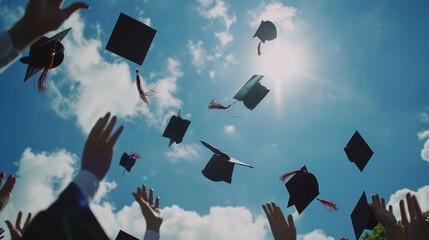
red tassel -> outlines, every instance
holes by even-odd
[[[262,40],[258,45],[257,49],[258,51],[258,56],[262,55],[261,54],[261,48],[260,50],[262,42]]]
[[[333,202],[331,200],[318,198],[316,199],[321,202],[325,207],[327,210],[331,211],[335,211],[335,212],[339,210],[338,206]]]
[[[56,45],[57,41],[56,40],[53,48],[52,48],[50,56],[48,60],[45,64],[42,72],[40,76],[39,77],[37,84],[38,90],[41,92],[45,91],[47,89],[46,84],[47,78],[49,71],[53,66],[54,62]]]
[[[305,172],[305,170],[295,170],[293,171],[287,172],[283,174],[279,177],[280,180],[284,182],[288,177],[295,174],[299,172]]]
[[[147,99],[142,86],[141,83],[141,82],[138,69],[136,69],[136,81],[137,87],[140,97],[143,101],[144,102],[147,104],[149,104],[148,99]]]
[[[138,153],[133,153],[129,156],[132,158],[136,159],[140,159],[141,157],[142,156]]]
[[[234,102],[225,107],[225,106],[221,104],[218,100],[214,99],[212,99],[209,104],[208,107],[210,109],[227,109],[236,103],[237,101]]]

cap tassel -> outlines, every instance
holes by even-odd
[[[136,159],[140,159],[141,157],[142,156],[138,153],[133,153],[129,156],[132,158]]]
[[[227,106],[226,107],[217,100],[216,99],[212,99],[209,104],[208,107],[210,109],[227,109],[236,103],[238,101],[235,101],[231,104],[230,104]]]
[[[284,182],[288,177],[295,174],[299,172],[307,172],[304,170],[298,169],[300,170],[296,170],[288,172],[285,173],[280,176],[279,179]]]
[[[58,41],[59,40],[56,40],[54,46],[51,50],[50,56],[48,60],[45,64],[42,72],[38,79],[37,85],[39,92],[42,92],[46,90],[47,89],[46,84],[46,82],[49,71],[53,66],[54,62],[56,45]]]
[[[330,212],[335,211],[335,212],[339,210],[338,206],[333,202],[331,200],[318,198],[316,199],[323,204],[327,210],[332,211]]]
[[[148,99],[147,99],[142,86],[141,83],[141,82],[138,69],[136,69],[136,81],[137,87],[139,94],[140,98],[147,104],[149,104]]]
[[[258,45],[257,49],[258,51],[258,56],[262,55],[261,54],[261,48],[262,40]]]

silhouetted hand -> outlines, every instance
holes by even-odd
[[[89,5],[83,2],[75,2],[63,9],[60,8],[63,0],[29,0],[24,15],[9,31],[9,33],[16,49],[21,51],[30,44],[48,32],[56,29],[62,25],[64,21],[68,19],[73,13],[79,9],[89,9]]]
[[[0,192],[0,212],[4,209],[9,201],[10,197],[16,181],[16,179],[13,175],[9,175],[3,187],[1,187]],[[5,176],[6,175],[2,172],[0,172],[0,187],[1,185],[3,180]]]
[[[396,219],[393,213],[393,209],[391,205],[389,205],[389,210],[386,209],[386,206],[384,198],[380,199],[379,195],[375,194],[376,195],[372,195],[372,204],[369,204],[370,207],[375,217],[380,223],[384,228],[386,232],[388,240],[401,240],[405,238],[404,232],[402,227],[398,224]]]
[[[100,118],[91,130],[86,141],[82,156],[82,168],[91,172],[99,179],[102,180],[106,174],[109,169],[110,165],[112,161],[113,153],[113,147],[116,141],[121,134],[124,127],[122,125],[118,128],[114,134],[110,136],[115,125],[116,121],[116,116],[113,116],[111,121],[109,123],[110,113],[108,112],[104,117]]]
[[[159,206],[160,198],[156,197],[155,204],[153,204],[153,189],[150,189],[149,193],[149,197],[147,197],[146,186],[147,185],[142,185],[142,187],[137,187],[137,192],[133,192],[132,194],[140,206],[141,208],[142,213],[146,221],[147,229],[147,230],[151,230],[156,232],[159,233],[160,227],[162,223],[163,219],[161,214],[159,210]]]
[[[4,237],[4,232],[5,232],[3,228],[0,228],[0,239],[3,239]]]
[[[282,212],[281,208],[277,206],[274,202],[273,202],[262,205],[262,207],[268,219],[269,224],[273,235],[275,240],[296,240],[296,230],[293,219],[292,215],[288,215],[288,223],[286,220]]]
[[[429,239],[429,228],[423,217],[423,215],[417,200],[415,196],[408,193],[406,196],[408,208],[408,212],[411,219],[408,221],[404,204],[404,200],[400,200],[400,208],[401,216],[405,234],[408,240],[425,240]]]
[[[31,213],[28,213],[27,217],[23,226],[21,228],[21,225],[22,211],[19,211],[15,225],[14,227],[11,222],[8,220],[5,221],[10,232],[11,238],[13,240],[17,240],[22,238],[26,231],[30,223],[32,215]]]

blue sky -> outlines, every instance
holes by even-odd
[[[2,171],[18,175],[17,185],[10,204],[1,219],[15,218],[17,209],[36,212],[50,204],[77,172],[86,135],[98,117],[111,110],[126,127],[116,146],[112,165],[91,208],[111,237],[121,228],[141,238],[144,224],[139,210],[130,193],[143,183],[155,188],[155,193],[160,195],[164,214],[163,239],[272,239],[260,205],[269,201],[277,202],[285,213],[297,214],[294,208],[286,208],[289,196],[283,184],[277,178],[284,172],[305,166],[318,178],[321,196],[339,204],[340,211],[331,213],[315,200],[295,221],[300,239],[338,239],[343,236],[353,239],[354,234],[349,216],[362,192],[378,193],[396,205],[408,190],[417,193],[423,209],[429,210],[429,95],[429,34],[425,31],[428,20],[429,3],[425,1],[317,1],[228,1],[212,0],[178,1],[169,0],[123,1],[109,0],[105,1],[88,1],[92,8],[73,15],[61,29],[73,27],[63,42],[66,48],[64,63],[50,73],[47,92],[40,93],[33,87],[35,78],[23,83],[26,66],[17,62],[0,75],[2,119],[1,123]],[[158,31],[143,65],[139,69],[145,86],[149,88],[156,85],[157,95],[149,99],[149,107],[139,100],[134,81],[134,64],[104,50],[106,44],[120,11],[150,25]],[[212,154],[198,142],[198,138],[204,139],[240,160],[253,165],[253,169],[236,167],[231,185],[206,179],[200,172]],[[239,102],[226,111],[208,110],[207,105],[213,97],[228,103],[241,86],[254,74],[264,75],[261,84],[272,90],[252,112]],[[346,157],[343,148],[356,130],[360,132],[375,153],[362,174]],[[161,137],[168,119],[179,110],[192,122],[181,144],[168,148],[168,139]],[[0,31],[7,30],[24,12],[26,1],[2,0],[0,4]],[[262,56],[257,55],[258,39],[252,38],[261,20],[270,20],[277,26],[278,38],[262,45]],[[121,153],[138,151],[143,157],[130,172],[122,176],[122,168],[118,166]],[[235,114],[242,118],[229,118]]]

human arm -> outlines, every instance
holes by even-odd
[[[410,218],[410,220],[408,220],[404,204],[404,200],[400,200],[400,211],[401,215],[402,223],[404,227],[404,231],[406,236],[406,239],[411,240],[425,240],[429,239],[429,228],[423,217],[423,215],[417,200],[416,196],[412,195],[409,192],[406,196],[407,203],[407,207]]]
[[[122,132],[124,127],[122,125],[112,134],[111,134],[117,120],[116,116],[113,116],[109,123],[110,113],[106,113],[104,117],[99,118],[99,119],[91,130],[85,144],[82,156],[82,165],[81,170],[75,178],[74,182],[81,191],[85,199],[88,204],[97,191],[99,183],[105,176],[111,164],[113,153],[113,147]]]
[[[293,219],[292,215],[288,215],[288,220],[286,221],[281,209],[273,202],[265,204],[262,207],[268,219],[269,224],[273,235],[275,240],[296,240],[296,230]]]
[[[142,185],[142,187],[138,187],[136,192],[133,192],[132,194],[137,202],[140,206],[143,215],[146,221],[146,231],[144,239],[146,240],[151,239],[159,239],[160,227],[162,223],[163,219],[161,214],[159,210],[159,206],[160,198],[156,197],[154,205],[153,200],[153,189],[149,189],[149,196],[147,196],[146,185]]]
[[[89,5],[83,2],[75,2],[63,9],[60,8],[63,0],[29,0],[23,17],[8,31],[12,40],[14,47],[19,51],[21,51],[46,33],[56,29],[62,25],[64,21],[68,19],[75,11],[82,8],[89,9]]]
[[[383,227],[385,229],[388,240],[403,240],[405,237],[403,229],[398,223],[393,213],[393,209],[391,205],[389,205],[387,210],[384,198],[380,198],[378,194],[374,194],[372,197],[372,203],[369,205],[375,217]]]
[[[0,192],[0,212],[5,208],[8,203],[11,196],[12,191],[14,187],[16,180],[16,179],[13,175],[9,175],[7,179],[5,184],[1,187]],[[0,174],[0,187],[1,185],[3,180],[5,176],[5,175],[2,171]]]
[[[28,213],[27,217],[23,226],[21,228],[21,225],[22,211],[19,211],[15,224],[15,226],[8,220],[5,221],[8,228],[10,232],[11,238],[13,240],[17,240],[22,238],[28,227],[30,223],[32,215],[31,213]]]

